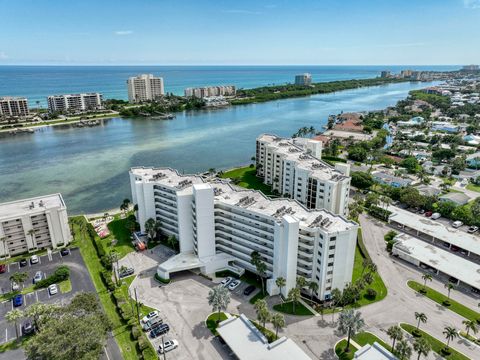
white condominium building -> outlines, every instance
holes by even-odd
[[[232,84],[227,86],[213,86],[209,87],[191,88],[185,88],[184,93],[185,97],[190,97],[201,98],[217,96],[234,96],[236,93],[236,88]]]
[[[8,257],[45,248],[55,248],[67,245],[71,242],[71,234],[68,222],[67,209],[61,194],[54,194],[39,197],[26,199],[10,202],[0,204],[0,257]]]
[[[83,93],[81,94],[74,94],[56,95],[48,96],[47,100],[48,102],[48,108],[49,112],[80,112],[94,110],[98,110],[103,108],[103,103],[102,105],[103,98],[102,94],[98,93]]]
[[[275,135],[263,134],[257,138],[256,149],[256,157],[257,175],[263,179],[264,183],[272,186],[272,190],[298,201],[310,209],[325,209],[337,214],[344,215],[348,214],[348,200],[350,185],[350,168],[348,164],[338,162],[334,167],[320,160],[322,151],[322,141],[302,138],[289,139],[281,138]]]
[[[307,73],[303,73],[305,74],[300,74],[295,76],[295,85],[299,85],[306,86],[311,85],[312,81],[312,77],[311,74]]]
[[[29,114],[28,102],[26,98],[18,97],[0,97],[0,117],[17,117],[28,116]]]
[[[131,168],[130,177],[133,202],[138,204],[138,220],[144,232],[146,220],[151,218],[159,220],[163,234],[176,236],[179,241],[180,253],[158,266],[157,274],[167,280],[172,272],[196,268],[205,274],[212,274],[217,271],[227,269],[240,274],[246,269],[255,273],[256,269],[251,263],[251,252],[258,251],[267,266],[267,289],[270,294],[278,294],[279,290],[274,283],[276,278],[285,277],[287,286],[281,290],[285,297],[296,282],[297,275],[319,284],[319,290],[314,294],[320,299],[328,299],[333,288],[343,289],[352,279],[352,275],[358,224],[325,210],[309,210],[296,201],[289,199],[270,199],[258,191],[242,189],[221,181],[206,182],[198,175],[182,175],[170,168]]]
[[[131,77],[127,80],[128,96],[129,102],[136,103],[155,100],[164,95],[164,87],[163,78],[159,77],[155,77],[151,74],[143,74],[135,77]]]

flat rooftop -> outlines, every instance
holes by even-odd
[[[372,345],[368,344],[363,347],[354,353],[354,359],[363,360],[398,360],[392,353],[387,350],[382,346],[375,341]]]
[[[480,256],[480,239],[478,236],[464,232],[464,231],[447,226],[441,223],[426,217],[417,215],[406,210],[393,206],[389,206],[388,211],[389,209],[392,213],[388,219],[404,225],[410,228],[418,231],[471,252]]]
[[[216,330],[230,348],[240,360],[312,360],[295,342],[290,339],[283,337],[269,344],[267,340],[255,327],[248,319],[245,315],[242,314],[238,317],[232,317],[221,322]]]
[[[343,174],[327,163],[307,153],[306,148],[305,147],[308,140],[319,141],[312,139],[297,139],[295,140],[284,138],[269,134],[262,134],[256,139],[259,141],[268,142],[270,147],[274,147],[276,152],[284,155],[285,159],[296,162],[297,166],[302,169],[310,171],[313,177],[324,180],[331,180],[335,181],[346,178]]]
[[[480,290],[480,265],[426,242],[406,234],[401,234],[394,238],[399,241],[394,246],[399,250],[411,256],[417,260],[461,281]]]
[[[47,195],[31,198],[23,199],[15,201],[3,203],[0,203],[0,218],[15,218],[27,214],[35,214],[49,209],[56,208],[66,208],[64,201],[60,193]]]
[[[201,184],[205,181],[198,175],[186,175],[180,174],[177,170],[170,168],[163,168],[135,167],[130,170],[134,175],[138,177],[144,182],[151,182],[173,188],[176,188],[176,190],[189,189],[191,192],[191,185],[196,184]]]

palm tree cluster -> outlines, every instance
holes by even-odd
[[[120,210],[126,215],[127,211],[128,212],[130,204],[131,204],[131,202],[127,197],[126,200],[125,198],[120,206]]]
[[[273,313],[273,314],[269,311],[267,302],[263,299],[260,299],[255,302],[254,307],[257,315],[257,319],[262,325],[264,329],[267,322],[271,323],[275,329],[275,338],[278,338],[278,331],[284,328],[286,324],[285,319],[283,315],[279,313]]]
[[[161,226],[161,222],[152,218],[149,218],[145,223],[145,229],[147,233],[148,237],[152,242],[156,236],[158,231],[159,231]]]
[[[303,127],[299,129],[298,130],[297,132],[292,135],[292,138],[300,137],[304,137],[309,135],[312,136],[317,134],[317,133],[316,129],[312,126],[308,127]]]

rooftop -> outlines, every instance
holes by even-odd
[[[394,246],[398,249],[408,254],[419,261],[440,271],[480,290],[480,265],[426,242],[406,234],[400,234],[394,238],[398,241]]]
[[[232,317],[223,321],[218,325],[217,330],[219,334],[238,358],[240,360],[309,360],[311,359],[295,342],[290,339],[283,337],[269,344],[267,340],[248,319],[245,315],[242,314],[238,317]]]
[[[363,360],[398,360],[392,353],[387,350],[382,346],[375,341],[372,345],[368,344],[364,346],[360,349],[356,351],[354,355],[354,359]]]
[[[64,208],[66,207],[63,199],[60,193],[48,195],[25,199],[10,202],[2,203],[0,205],[0,218],[15,218],[27,214],[34,214],[45,211],[45,210],[55,208]]]

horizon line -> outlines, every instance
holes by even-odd
[[[458,66],[471,65],[469,64],[60,64],[43,64],[0,64],[0,66],[65,66],[69,67],[84,66],[111,66],[109,67],[118,66],[177,66],[181,67],[198,66],[198,67],[203,66],[233,66],[237,67],[244,66],[255,66],[259,67],[276,66],[341,66]]]

